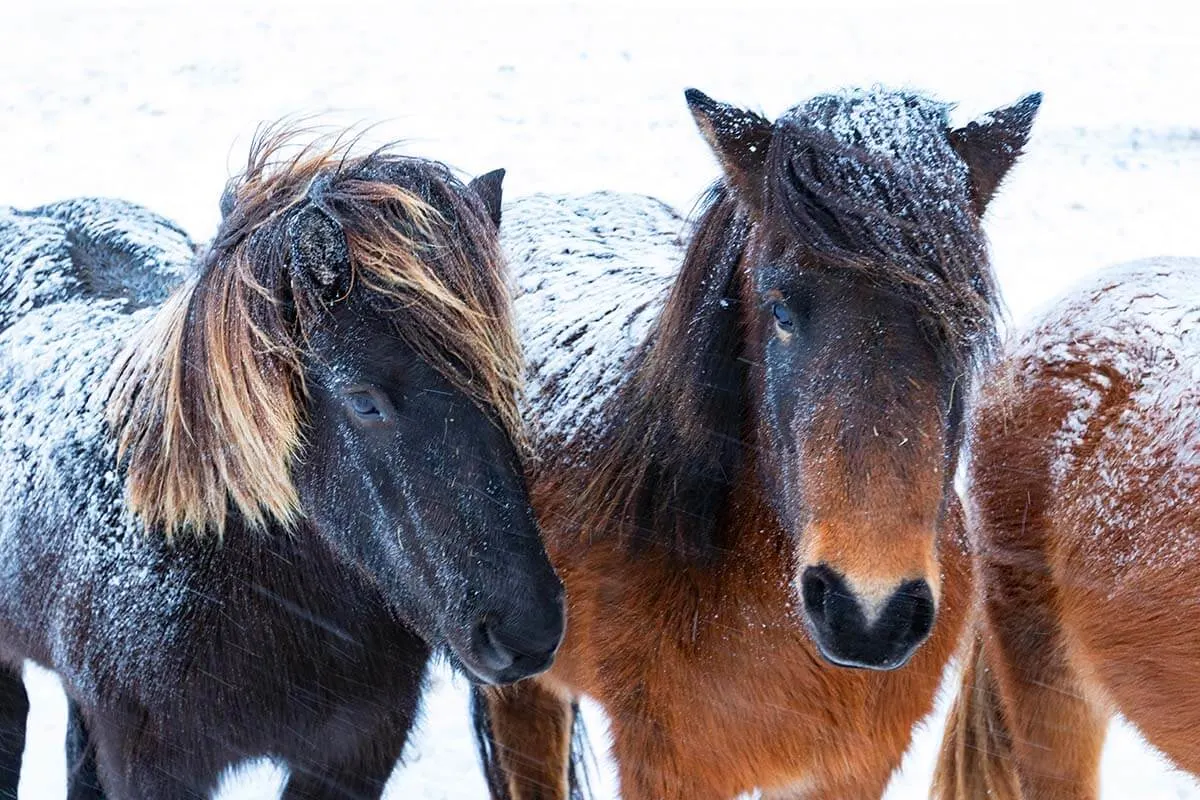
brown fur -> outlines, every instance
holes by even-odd
[[[964,660],[959,697],[947,719],[942,750],[934,777],[931,794],[933,798],[987,798],[991,800],[1021,800],[1020,787],[1009,765],[1012,757],[1012,750],[999,698],[999,688],[988,664],[982,639],[974,638]]]
[[[567,797],[570,791],[568,763],[574,714],[570,698],[541,684],[527,680],[508,686],[489,690],[484,697],[495,741],[502,743],[518,743],[517,747],[506,747],[498,754],[503,774],[494,778],[505,782],[511,795],[522,800],[554,800]]]
[[[1099,287],[1072,295],[1035,330],[1015,343],[1009,356],[984,385],[975,428],[971,470],[972,526],[982,600],[976,642],[943,743],[934,790],[937,800],[999,798],[1095,800],[1099,793],[1099,761],[1110,716],[1119,711],[1180,768],[1200,774],[1200,751],[1195,734],[1200,718],[1194,667],[1200,636],[1190,617],[1199,600],[1200,569],[1185,542],[1200,529],[1200,506],[1192,502],[1163,502],[1197,481],[1194,466],[1172,462],[1181,443],[1165,438],[1168,424],[1194,412],[1194,349],[1174,351],[1170,343],[1190,336],[1188,322],[1161,335],[1152,327],[1155,299],[1169,297],[1173,308],[1199,313],[1195,300],[1150,282],[1174,275],[1194,282],[1200,274],[1200,261],[1146,261],[1133,277],[1101,278]],[[1136,399],[1146,386],[1161,380],[1183,394],[1168,403]],[[1058,443],[1070,417],[1084,427],[1067,451]],[[1126,306],[1100,306],[1114,289],[1127,299]],[[1055,470],[1066,452],[1072,465],[1064,475]],[[1132,313],[1145,300],[1153,311]],[[1092,306],[1108,309],[1089,317]]]
[[[813,782],[810,798],[878,798],[909,742],[913,724],[932,710],[933,694],[944,666],[957,646],[970,600],[970,582],[957,502],[953,505],[938,542],[944,584],[934,633],[904,669],[892,673],[849,670],[830,665],[820,655],[799,622],[789,584],[764,577],[788,575],[794,555],[772,524],[773,514],[757,498],[738,495],[732,517],[740,521],[730,546],[741,556],[707,568],[680,569],[665,557],[647,560],[634,569],[616,542],[595,543],[586,548],[550,548],[571,598],[568,632],[550,676],[518,685],[526,701],[546,702],[567,692],[595,697],[609,713],[623,796],[628,800],[729,798],[757,786],[769,790],[785,788],[808,776]],[[565,770],[564,731],[541,737],[531,729],[507,742],[505,753],[554,755],[560,770]],[[547,501],[545,485],[535,492],[535,505]],[[514,798],[537,797],[515,788]]]
[[[194,279],[175,294],[114,366],[109,418],[117,432],[120,457],[127,462],[129,505],[153,528],[222,533],[231,507],[257,528],[271,518],[290,526],[297,521],[298,502],[291,475],[292,460],[304,428],[303,340],[329,306],[356,283],[395,309],[398,336],[497,419],[517,443],[525,440],[517,409],[522,383],[522,359],[511,326],[495,323],[511,316],[501,269],[478,269],[471,257],[499,265],[501,257],[492,237],[473,237],[488,247],[470,257],[463,249],[463,237],[419,196],[380,178],[380,171],[402,160],[380,151],[364,156],[353,156],[355,141],[344,137],[296,148],[299,132],[270,127],[257,136],[244,174],[227,188],[224,219]],[[308,199],[337,222],[346,239],[351,275],[300,275],[290,270],[286,231],[290,214]],[[451,191],[444,192],[446,202],[467,202]]]
[[[915,724],[931,710],[944,667],[958,646],[973,594],[961,508],[952,488],[964,394],[993,341],[997,299],[966,167],[946,134],[945,107],[910,97],[889,97],[882,114],[922,113],[914,128],[917,147],[890,140],[890,153],[838,138],[825,123],[855,101],[821,96],[773,123],[692,93],[688,100],[726,171],[693,229],[687,253],[652,334],[632,360],[602,419],[565,444],[549,431],[531,490],[552,559],[567,589],[570,623],[556,662],[548,674],[488,698],[497,755],[513,800],[561,800],[569,750],[564,705],[585,694],[607,711],[625,800],[724,800],[758,787],[771,798],[879,798],[907,747]],[[909,581],[927,583],[937,606],[931,636],[885,672],[836,666],[817,648],[798,595],[803,569],[818,564],[835,568],[868,604],[888,599]],[[791,332],[778,326],[772,302],[816,295],[804,361],[791,361]],[[561,711],[526,726],[503,721],[558,702]]]

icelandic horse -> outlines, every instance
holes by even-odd
[[[380,796],[414,722],[430,655],[441,650],[478,681],[510,682],[548,667],[564,629],[562,589],[541,543],[524,477],[525,428],[519,413],[523,366],[498,239],[499,172],[463,184],[442,164],[389,152],[353,154],[350,140],[298,147],[294,133],[270,128],[257,139],[245,173],[231,183],[222,202],[223,219],[211,245],[195,249],[177,226],[127,203],[78,199],[27,211],[0,209],[0,716],[0,797],[16,798],[29,704],[19,671],[28,659],[58,673],[70,702],[68,795],[73,800],[208,797],[227,765],[269,755],[291,770],[284,798]]]
[[[681,244],[679,215],[651,198],[609,193],[519,200],[506,206],[501,236],[515,274],[517,319],[530,368],[528,399],[536,456],[530,489],[552,560],[567,587],[569,628],[555,666],[543,677],[475,695],[475,729],[492,795],[498,798],[557,800],[572,791],[573,701],[590,696],[608,713],[622,794],[627,800],[709,800],[760,788],[769,797],[878,798],[901,760],[916,722],[930,711],[944,667],[957,648],[972,594],[960,507],[952,486],[960,446],[965,400],[995,338],[998,299],[981,226],[983,212],[1026,142],[1041,95],[1031,95],[962,128],[948,124],[948,106],[917,94],[878,88],[817,96],[773,121],[689,90],[687,103],[723,170]]]
[[[1200,259],[1157,258],[1105,270],[1056,304],[1014,344],[981,385],[970,449],[969,518],[980,597],[981,616],[943,742],[933,793],[938,799],[1096,800],[1102,747],[1111,717],[1119,712],[1178,767],[1200,776],[1200,684],[1196,677],[1200,625],[1192,624],[1200,601]]]

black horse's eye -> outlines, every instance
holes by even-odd
[[[350,408],[357,416],[367,421],[378,421],[384,419],[384,412],[376,398],[369,392],[354,392],[347,395],[347,401]]]
[[[776,302],[773,306],[773,314],[777,324],[782,330],[791,330],[794,324],[793,316],[791,311],[783,302]]]

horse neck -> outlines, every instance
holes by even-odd
[[[175,534],[162,558],[186,562],[195,578],[212,587],[215,592],[286,595],[301,598],[306,594],[324,591],[323,587],[336,585],[350,571],[341,569],[336,556],[314,531],[307,529],[303,521],[295,531],[270,518],[262,528],[250,527],[239,513],[233,510],[219,542],[212,534],[195,535],[188,533]]]
[[[325,636],[317,628],[337,638],[347,636],[357,626],[375,626],[392,616],[381,593],[350,567],[317,534],[303,523],[294,531],[272,520],[263,529],[250,529],[235,514],[221,542],[192,538],[190,542],[177,541],[169,558],[185,558],[191,567],[192,581],[214,602],[208,605],[210,623],[221,628],[228,623],[248,630],[253,638],[258,625],[245,623],[248,618],[265,624],[313,629],[307,635]]]
[[[736,473],[743,449],[742,432],[746,369],[742,361],[737,276],[747,232],[747,218],[720,186],[697,223],[686,257],[651,336],[608,408],[604,429],[589,442],[585,467],[565,479],[542,472],[538,480],[562,503],[563,517],[582,521],[589,539],[611,535],[636,549],[644,544],[684,562],[708,559],[719,546],[717,520],[728,499],[730,475]],[[572,453],[562,452],[569,464]]]

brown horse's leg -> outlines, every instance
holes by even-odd
[[[486,690],[486,699],[491,725],[492,742],[505,775],[512,800],[565,800],[568,796],[568,782],[571,736],[574,714],[570,700],[535,678],[526,680],[511,686]]]
[[[1092,800],[1098,796],[1098,766],[1108,718],[1087,696],[1081,679],[1071,663],[1066,638],[1057,616],[1059,595],[1072,589],[1057,583],[1047,557],[1054,530],[1044,483],[1034,482],[1047,471],[1030,456],[1041,447],[1030,439],[1020,438],[1007,463],[999,458],[980,463],[1003,464],[1011,469],[979,469],[976,491],[980,501],[979,529],[981,578],[983,582],[986,649],[1002,701],[1001,706],[1007,726],[1015,769],[1025,800]],[[1032,462],[1034,469],[1013,469]]]
[[[1001,699],[999,719],[1008,733],[996,741],[1011,749],[1011,760],[1025,800],[1092,800],[1097,797],[1099,760],[1108,722],[1106,713],[1089,698],[1073,663],[1067,635],[1057,614],[1063,600],[1074,588],[1058,578],[1050,565],[1059,521],[1054,507],[1066,498],[1053,495],[1053,448],[1048,444],[1058,423],[1073,409],[1071,397],[1026,385],[1014,390],[1017,402],[996,402],[978,412],[972,467],[971,492],[977,512],[973,521],[977,574],[983,594],[982,651]]]
[[[995,638],[988,644],[998,656],[993,661],[1010,736],[1015,768],[1026,800],[1094,800],[1098,795],[1098,777],[1100,757],[1109,717],[1089,700],[1081,680],[1069,663],[1061,633],[1049,607],[1023,598],[1015,602],[995,602],[989,597],[989,623]],[[998,588],[993,584],[988,590],[994,594]]]

